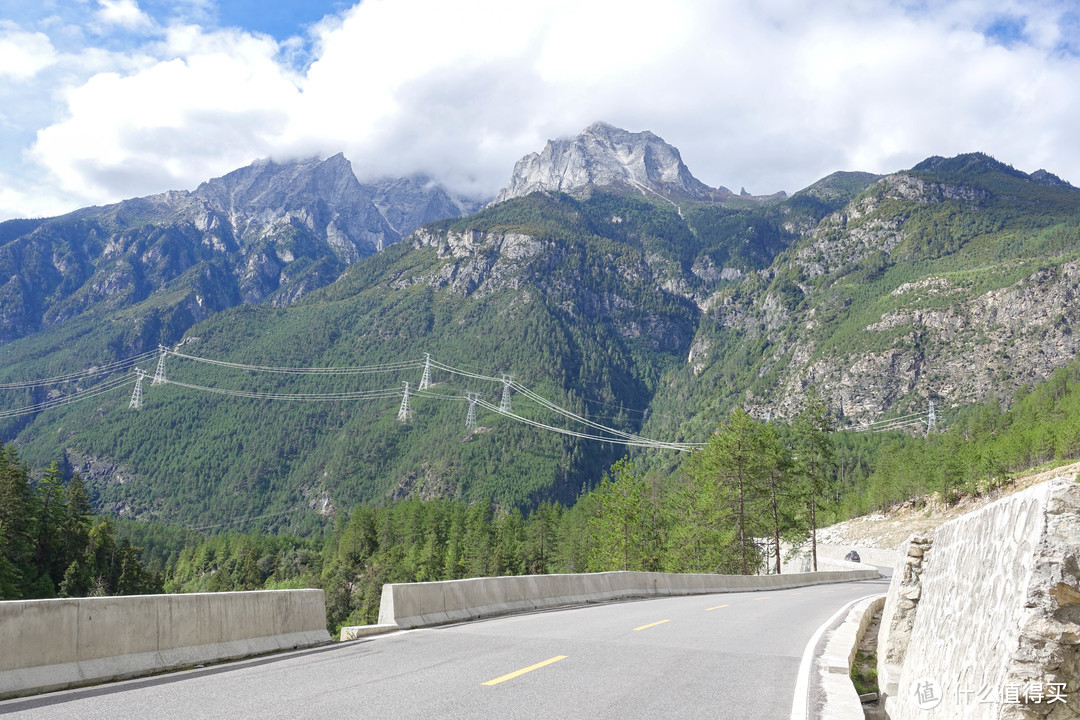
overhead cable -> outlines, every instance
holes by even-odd
[[[96,366],[77,372],[56,376],[31,380],[4,383],[0,383],[0,389],[26,389],[72,382],[96,376],[125,370],[137,364],[157,355],[158,350],[153,350],[100,366]]]

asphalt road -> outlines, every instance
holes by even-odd
[[[363,718],[615,718],[729,718],[740,720],[789,718],[800,658],[814,631],[850,600],[886,591],[885,581],[866,581],[779,591],[664,598],[545,611],[429,629],[414,630],[313,649],[89,688],[0,702],[0,714],[14,718],[100,720]]]

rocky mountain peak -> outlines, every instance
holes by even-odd
[[[661,196],[670,199],[722,200],[735,196],[726,188],[711,188],[695,178],[683,162],[678,150],[650,131],[633,133],[600,121],[585,128],[577,137],[549,140],[542,152],[526,155],[517,162],[509,182],[496,196],[496,203],[540,191],[557,191],[577,195],[586,194],[591,187],[604,187],[619,191]]]
[[[361,187],[348,160],[340,153],[325,160],[316,157],[280,162],[269,159],[260,159],[247,166],[201,184],[193,193],[221,210],[235,210],[243,207],[245,212],[256,214],[269,210],[288,209],[320,198],[330,206],[357,201],[362,197]]]
[[[291,225],[305,228],[316,237],[325,238],[340,259],[349,264],[401,238],[375,207],[354,174],[350,162],[339,153],[324,161],[316,157],[282,162],[263,160],[201,184],[192,194],[205,201],[210,208],[224,215],[243,244],[254,243]]]
[[[420,173],[400,178],[387,178],[363,184],[365,192],[392,228],[404,238],[422,225],[446,218],[469,215],[483,207],[486,201],[463,197],[453,194],[429,176]]]

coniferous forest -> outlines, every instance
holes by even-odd
[[[653,470],[640,454],[620,460],[571,504],[544,501],[532,507],[497,508],[493,503],[446,499],[408,499],[381,505],[364,504],[336,513],[323,531],[305,536],[226,532],[207,534],[168,525],[93,516],[83,481],[76,475],[66,481],[56,462],[38,474],[21,462],[14,447],[4,447],[0,464],[0,599],[318,587],[326,592],[328,629],[376,621],[382,584],[499,575],[630,570],[681,572],[756,573],[776,562],[768,550],[780,539],[799,542],[820,526],[933,492],[949,503],[963,494],[991,494],[1016,473],[1037,465],[1080,458],[1080,363],[1075,362],[1034,387],[1021,389],[1005,413],[996,402],[966,408],[946,430],[929,435],[835,431],[832,409],[813,391],[792,423],[764,423],[737,408],[721,421],[704,447],[686,456],[673,473]]]

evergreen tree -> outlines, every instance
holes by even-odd
[[[91,510],[84,483],[79,475],[75,474],[67,484],[65,490],[64,514],[61,528],[62,550],[65,563],[74,562],[82,556],[88,542],[88,535],[91,524]]]
[[[490,503],[480,502],[471,505],[466,516],[464,545],[465,549],[465,577],[485,577],[493,574],[494,562],[494,514]]]
[[[20,597],[21,578],[15,567],[4,552],[0,552],[0,600],[15,599]],[[0,539],[4,543],[3,547],[5,550],[7,541],[5,529],[2,522],[0,522]]]
[[[735,542],[738,549],[740,574],[749,574],[756,569],[759,552],[754,539],[768,528],[761,520],[764,515],[769,480],[779,459],[778,442],[774,433],[740,408],[735,408],[729,417],[710,438],[705,448],[699,450],[690,471],[715,479],[718,486],[718,502],[730,507],[735,528]]]
[[[40,574],[40,586],[44,589],[48,586],[48,596],[55,595],[54,584],[58,584],[62,578],[67,566],[65,559],[65,543],[63,533],[66,515],[65,491],[62,473],[57,462],[53,461],[37,485],[35,493],[38,500],[36,518],[36,547],[34,560]]]
[[[776,574],[781,574],[781,537],[793,528],[792,514],[789,507],[792,496],[792,481],[790,453],[784,445],[779,434],[772,425],[767,424],[762,427],[761,447],[763,463],[769,468],[764,485],[775,564],[774,569]]]
[[[18,456],[13,446],[0,447],[0,554],[3,558],[3,572],[6,579],[0,586],[0,599],[17,599],[28,597],[31,585],[38,575],[34,560],[35,544],[33,538],[35,515],[35,502],[27,468],[19,462]]]
[[[558,554],[558,531],[563,509],[558,503],[544,501],[530,514],[526,525],[525,542],[522,548],[525,572],[529,574],[548,574]]]
[[[738,563],[735,541],[736,531],[730,506],[721,502],[719,488],[716,478],[703,464],[704,453],[696,453],[691,458],[683,482],[677,485],[669,500],[672,510],[672,521],[664,556],[663,567],[666,572],[727,573],[734,571]]]
[[[644,570],[646,563],[652,556],[658,529],[652,524],[652,513],[646,510],[647,487],[644,479],[635,473],[634,466],[625,458],[615,463],[592,493],[596,502],[589,524],[592,534],[592,546],[589,558],[590,571],[627,570]]]
[[[821,509],[831,496],[830,485],[835,458],[832,436],[833,420],[828,411],[828,406],[816,388],[809,388],[804,406],[795,423],[795,441],[793,451],[794,471],[800,482],[799,490],[803,507],[807,514],[809,535],[811,540],[812,569],[817,572],[817,531]]]

